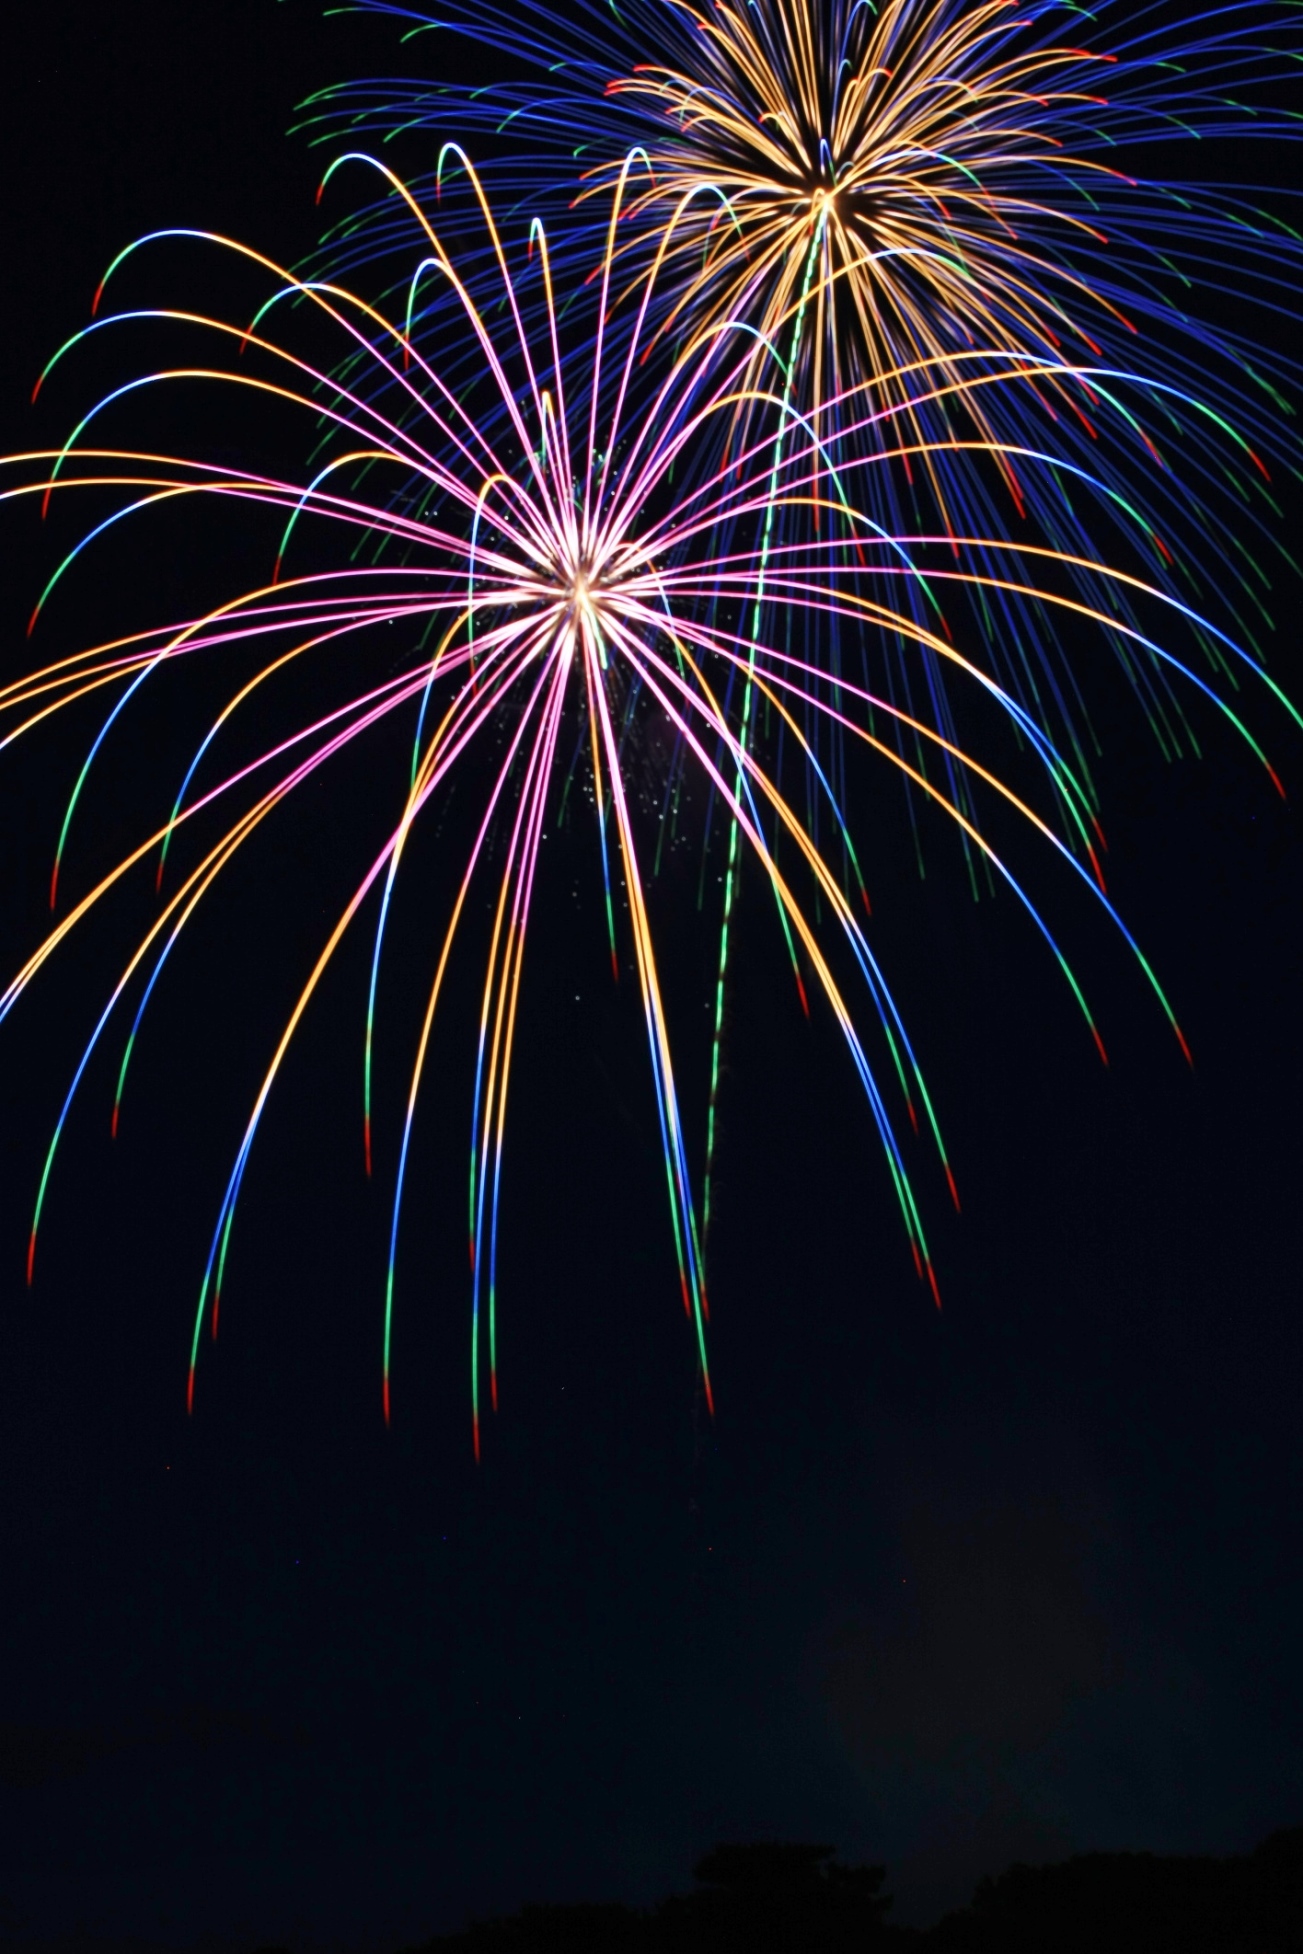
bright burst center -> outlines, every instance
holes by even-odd
[[[591,627],[596,625],[603,585],[600,573],[590,559],[585,559],[578,564],[562,567],[559,581],[562,601],[567,619],[573,626],[587,625]]]

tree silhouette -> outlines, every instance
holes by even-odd
[[[706,1954],[798,1954],[854,1948],[883,1940],[889,1899],[882,1893],[886,1869],[880,1866],[838,1866],[832,1846],[759,1840],[748,1844],[720,1844],[693,1869],[699,1889],[687,1898],[667,1900],[655,1917],[661,1946]]]
[[[1090,1854],[1046,1867],[1015,1866],[980,1883],[969,1907],[949,1915],[926,1932],[889,1925],[882,1866],[839,1866],[830,1846],[772,1841],[718,1844],[694,1869],[696,1890],[643,1913],[621,1906],[527,1907],[519,1916],[478,1925],[430,1944],[429,1954],[849,1954],[853,1950],[909,1946],[922,1954],[1142,1954],[1303,1954],[1303,1827],[1274,1834],[1249,1855],[1221,1859],[1132,1853]]]
[[[930,1954],[1088,1954],[1104,1948],[1118,1954],[1299,1954],[1303,1947],[1303,1828],[1273,1834],[1250,1855],[1217,1860],[1210,1857],[1163,1857],[1146,1853],[1090,1854],[1047,1867],[1014,1866],[997,1878],[982,1880],[969,1907],[940,1921],[923,1939]]]

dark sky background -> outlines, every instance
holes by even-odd
[[[937,837],[918,881],[895,804],[862,802],[879,946],[929,1073],[965,1201],[960,1219],[920,1161],[946,1308],[939,1318],[914,1279],[867,1113],[832,1025],[801,1018],[761,891],[743,892],[712,1272],[717,1421],[704,1421],[677,1293],[636,994],[608,980],[590,836],[557,838],[530,960],[504,1200],[503,1407],[478,1470],[470,1456],[463,1200],[470,1023],[445,1045],[447,1091],[427,1103],[403,1255],[394,1430],[379,1417],[379,1340],[391,1152],[371,1187],[361,1178],[359,1088],[365,945],[328,986],[281,1084],[249,1175],[218,1350],[205,1358],[192,1422],[182,1396],[190,1317],[212,1219],[250,1100],[326,905],[340,806],[295,816],[223,902],[162,996],[118,1143],[109,1144],[110,1060],[92,1074],[53,1186],[34,1291],[22,1285],[28,1219],[47,1135],[112,968],[113,927],[74,946],[0,1031],[0,1920],[25,1929],[390,1944],[533,1898],[651,1898],[687,1883],[693,1858],[719,1838],[816,1838],[889,1865],[900,1917],[927,1920],[1006,1862],[1092,1848],[1234,1851],[1303,1816],[1299,1120],[1303,741],[1262,704],[1254,718],[1294,798],[1282,807],[1248,757],[1210,726],[1203,760],[1164,765],[1133,712],[1100,681],[1112,889],[1172,994],[1196,1057],[1189,1073],[1118,944],[1082,905],[1057,909],[1111,1049],[1105,1072],[1037,941],[1008,900],[974,902]],[[313,242],[316,165],[285,133],[294,100],[324,80],[401,66],[390,26],[322,19],[310,0],[90,8],[44,0],[5,28],[0,433],[7,450],[63,433],[83,396],[75,383],[39,414],[25,403],[44,356],[85,318],[99,273],[119,245],[158,222],[208,223],[294,259]],[[81,749],[61,731],[4,763],[0,930],[6,976],[38,938],[58,819]],[[175,784],[179,744],[147,714],[99,785],[75,876]],[[31,518],[1,517],[0,671],[24,668],[24,625],[49,548]],[[676,997],[700,1013],[710,955],[681,875],[657,893]],[[138,606],[187,567],[140,552],[107,597]],[[46,643],[91,635],[104,591],[87,571]],[[1298,697],[1298,586],[1283,585],[1275,668]]]

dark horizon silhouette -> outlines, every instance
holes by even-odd
[[[914,1948],[923,1954],[1135,1954],[1296,1954],[1303,1945],[1303,1826],[1271,1833],[1251,1854],[1227,1856],[1167,1856],[1141,1852],[1084,1854],[1049,1866],[1014,1865],[979,1882],[969,1906],[949,1912],[925,1930],[893,1925],[885,1866],[842,1866],[831,1847],[771,1841],[718,1846],[694,1867],[696,1890],[641,1912],[617,1906],[531,1907],[513,1917],[474,1924],[462,1932],[438,1936],[413,1954],[663,1954],[849,1954],[852,1949]]]
[[[980,1880],[967,1906],[947,1912],[927,1928],[895,1925],[884,1865],[843,1865],[830,1845],[774,1840],[720,1843],[696,1863],[693,1890],[639,1909],[617,1902],[528,1904],[516,1914],[490,1917],[385,1954],[850,1954],[853,1949],[913,1949],[918,1954],[1182,1954],[1296,1954],[1303,1945],[1303,1825],[1270,1833],[1250,1854],[1164,1855],[1146,1852],[1086,1853],[1040,1867],[1018,1863]],[[112,1940],[85,1933],[51,1939],[29,1938],[0,1905],[0,1946],[9,1954],[310,1954],[323,1943],[269,1944],[209,1939],[172,1951],[156,1941]]]

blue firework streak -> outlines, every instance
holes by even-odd
[[[1299,119],[1276,99],[1300,56],[1297,8],[1248,3],[1172,21],[1167,10],[935,0],[759,0],[699,7],[672,0],[558,7],[450,3],[437,17],[384,0],[358,0],[358,10],[398,16],[415,60],[460,30],[536,78],[471,86],[387,81],[336,88],[310,105],[304,126],[325,142],[360,126],[424,143],[433,184],[440,133],[470,134],[498,206],[552,207],[574,199],[595,221],[566,235],[572,249],[601,249],[602,216],[590,200],[632,151],[644,162],[620,255],[630,281],[660,251],[654,326],[689,341],[729,320],[751,324],[761,365],[776,350],[790,368],[792,401],[809,408],[866,379],[904,419],[889,422],[898,465],[872,478],[888,525],[921,500],[959,531],[1020,523],[1029,506],[1065,549],[1125,509],[1136,543],[1161,575],[1177,555],[1185,578],[1212,554],[1219,597],[1261,620],[1252,495],[1271,459],[1297,459],[1278,385],[1294,372],[1241,334],[1201,319],[1201,292],[1292,313],[1300,268],[1299,236],[1240,190],[1214,190],[1137,172],[1175,146],[1188,168],[1190,138],[1275,141],[1296,134]],[[966,384],[938,396],[938,361],[966,383],[985,355],[1090,368],[1093,391],[1053,384],[988,398]],[[393,200],[350,216],[329,241],[329,260],[353,268],[411,243],[406,216]],[[1030,491],[1013,457],[1022,443],[1058,454],[1065,470],[1052,493]],[[1072,716],[1071,680],[1058,668],[1046,709]],[[997,439],[999,467],[977,468],[968,449]],[[1074,466],[1121,500],[1102,508]]]

